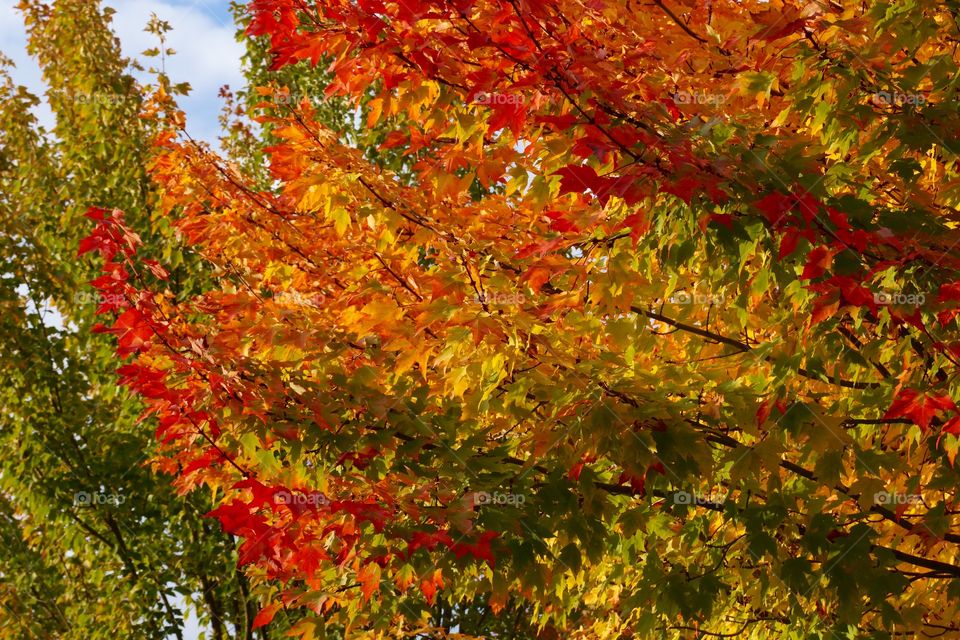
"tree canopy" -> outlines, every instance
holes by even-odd
[[[238,562],[261,606],[251,625],[303,638],[506,637],[618,639],[656,637],[882,638],[957,635],[960,576],[956,453],[960,447],[957,316],[960,311],[956,86],[960,4],[927,0],[845,2],[482,0],[252,0],[245,10],[253,60],[269,60],[256,113],[267,146],[253,150],[254,130],[238,126],[227,158],[180,134],[184,117],[165,89],[154,92],[144,110],[157,123],[148,168],[157,211],[205,276],[190,290],[179,287],[138,202],[94,202],[79,254],[95,254],[104,271],[93,282],[101,322],[90,331],[114,337],[119,381],[143,399],[142,424],[158,441],[151,463],[184,496],[213,496],[209,517],[238,541]]]

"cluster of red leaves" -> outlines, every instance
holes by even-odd
[[[885,228],[873,229],[853,228],[847,215],[799,189],[789,195],[777,192],[768,194],[755,203],[755,207],[774,231],[780,234],[779,259],[786,260],[797,251],[800,240],[806,240],[808,247],[800,279],[807,281],[807,289],[817,294],[809,324],[816,325],[836,316],[843,307],[863,307],[876,322],[882,308],[886,309],[894,326],[907,324],[928,335],[936,349],[954,356],[960,355],[957,345],[947,345],[933,338],[923,320],[923,304],[901,305],[891,304],[870,285],[875,276],[891,268],[903,269],[914,263],[941,264],[960,270],[958,259],[925,247],[927,239],[921,233],[905,239]],[[960,416],[956,415],[943,422],[945,412],[960,414],[959,410],[948,394],[901,389],[883,419],[905,419],[926,431],[935,419],[941,426],[941,433],[960,433]],[[943,329],[948,329],[959,310],[954,303],[960,298],[952,284],[941,285],[938,296],[929,303]],[[834,257],[847,251],[859,268],[841,275],[832,270]]]
[[[202,482],[227,482],[238,473],[245,479],[228,485],[237,496],[207,514],[217,519],[225,531],[241,538],[239,565],[256,564],[266,570],[268,578],[286,581],[295,578],[310,580],[325,562],[341,567],[350,561],[360,576],[369,578],[363,592],[367,598],[376,587],[365,567],[374,564],[382,567],[394,556],[408,558],[420,548],[432,551],[441,544],[457,558],[470,558],[494,564],[495,558],[491,544],[499,535],[492,531],[467,533],[432,529],[412,531],[391,529],[398,508],[386,493],[360,499],[329,497],[316,491],[260,483],[253,472],[238,465],[236,458],[220,445],[221,429],[205,407],[211,402],[222,408],[224,398],[243,399],[244,386],[223,376],[215,362],[202,358],[203,344],[184,327],[170,322],[159,295],[151,294],[151,286],[167,278],[167,272],[153,260],[137,260],[137,248],[143,243],[126,225],[121,212],[92,208],[86,216],[98,222],[90,236],[83,240],[79,253],[97,250],[105,262],[105,275],[91,282],[107,301],[97,312],[115,314],[112,324],[98,324],[93,331],[115,335],[119,357],[142,354],[156,345],[173,366],[159,371],[140,360],[118,367],[120,382],[144,398],[148,406],[141,419],[154,418],[157,422],[156,439],[175,453],[161,468],[176,475],[184,491]],[[374,557],[362,554],[357,547],[363,525],[367,523],[391,542],[393,548]],[[336,463],[363,469],[380,452],[370,447],[362,452],[345,452]],[[443,578],[439,575],[418,585],[431,600]],[[258,624],[267,624],[277,609],[266,608]],[[146,272],[155,278],[154,284],[146,282]],[[332,535],[338,541],[332,548],[328,541]]]

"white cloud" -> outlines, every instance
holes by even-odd
[[[236,89],[243,81],[240,65],[244,46],[235,40],[235,29],[226,10],[229,4],[226,0],[203,0],[178,4],[167,0],[108,0],[107,4],[118,11],[113,17],[113,26],[120,39],[124,55],[139,60],[148,66],[157,62],[156,58],[143,59],[141,54],[144,50],[158,46],[157,37],[143,30],[153,13],[172,24],[173,30],[168,35],[168,46],[176,50],[176,55],[166,59],[166,71],[174,82],[188,81],[193,89],[190,96],[179,101],[187,114],[188,130],[195,136],[213,142],[216,138],[219,127],[217,119],[221,104],[218,94],[220,87],[227,84]]]

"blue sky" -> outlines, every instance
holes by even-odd
[[[169,22],[174,29],[169,35],[169,45],[176,50],[176,55],[167,60],[167,72],[175,82],[189,81],[193,89],[191,96],[179,101],[187,114],[188,130],[193,136],[215,142],[219,126],[217,120],[221,104],[217,95],[220,87],[226,84],[235,89],[243,85],[239,66],[243,46],[235,40],[229,0],[104,0],[103,4],[114,8],[113,27],[120,39],[125,56],[141,60],[146,67],[154,60],[140,56],[142,51],[157,46],[156,37],[143,31],[152,12]],[[43,86],[38,68],[25,52],[25,35],[22,17],[15,7],[18,0],[0,0],[0,52],[13,59],[16,67],[13,73],[15,81],[38,93],[42,93]],[[41,108],[38,113],[44,125],[52,124],[52,114]]]

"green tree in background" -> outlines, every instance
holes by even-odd
[[[99,300],[86,282],[96,275],[89,261],[76,258],[78,241],[89,228],[82,216],[89,206],[120,207],[130,212],[130,220],[163,260],[176,267],[172,286],[188,293],[204,278],[180,252],[167,224],[151,215],[156,193],[146,174],[152,139],[162,121],[140,118],[145,90],[137,84],[110,28],[110,11],[89,0],[60,0],[51,4],[32,0],[20,4],[29,35],[29,51],[39,62],[48,90],[44,99],[57,119],[52,131],[43,130],[31,111],[42,100],[12,82],[4,66],[0,80],[0,292],[0,366],[4,381],[0,398],[0,638],[183,638],[184,608],[195,609],[214,638],[251,638],[252,606],[244,577],[237,570],[233,541],[202,515],[210,508],[204,494],[177,495],[168,477],[155,474],[143,464],[153,448],[152,433],[135,423],[140,405],[114,384],[118,364],[106,340],[89,332]],[[184,92],[185,86],[171,86],[162,72],[158,79],[168,93]],[[169,25],[155,20],[151,27],[160,38]]]

